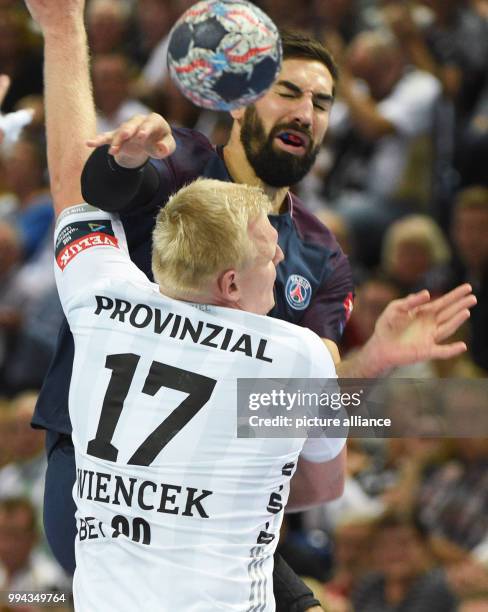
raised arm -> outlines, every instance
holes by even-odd
[[[174,151],[175,143],[171,129],[162,116],[152,113],[148,115],[138,115],[121,125],[117,130],[101,134],[88,141],[89,146],[95,149],[88,159],[83,172],[81,181],[83,194],[86,201],[110,212],[131,212],[143,209],[154,199],[160,186],[160,175],[152,164],[148,164],[149,157],[162,160]]]
[[[33,17],[41,28],[44,38],[44,76],[45,88],[44,92],[46,119],[48,164],[52,194],[56,215],[60,214],[65,208],[82,202],[80,179],[82,168],[89,154],[89,149],[85,143],[90,138],[94,137],[96,132],[96,118],[89,73],[89,62],[86,33],[83,19],[85,0],[27,0],[27,5]]]

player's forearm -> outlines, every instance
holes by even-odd
[[[45,65],[44,69],[48,164],[52,191],[57,215],[66,207],[82,201],[80,182],[81,171],[89,153],[85,141],[96,134],[96,118],[89,73],[89,61],[86,34],[82,17],[75,15],[62,19],[59,27],[49,29],[44,32],[45,42]]]
[[[298,462],[297,468],[290,485],[290,493],[286,508],[286,512],[298,512],[340,497],[343,493],[346,463],[346,446],[333,460],[322,463],[313,462],[300,458]]]
[[[375,351],[375,344],[374,340],[370,340],[362,347],[354,353],[354,355],[343,360],[336,364],[336,369],[338,378],[373,378],[382,374],[390,368],[393,367],[379,351]]]
[[[103,146],[94,150],[86,162],[81,179],[81,186],[84,199],[89,203],[97,207],[110,212],[129,212],[141,210],[153,200],[159,188],[160,180],[157,170],[152,164],[147,163],[140,168],[130,169],[119,166],[115,161],[113,157],[108,154],[108,146]]]

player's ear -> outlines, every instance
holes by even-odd
[[[238,286],[236,270],[230,269],[221,273],[217,280],[217,285],[220,299],[227,303],[235,303],[239,301],[241,292]]]

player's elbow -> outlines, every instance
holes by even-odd
[[[345,483],[345,479],[344,474],[340,474],[333,482],[329,484],[329,485],[324,492],[324,497],[323,502],[331,501],[339,498],[343,495],[344,491]]]

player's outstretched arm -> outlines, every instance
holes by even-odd
[[[88,141],[88,145],[94,149],[85,165],[81,180],[83,194],[86,201],[108,212],[128,213],[145,209],[154,202],[161,185],[161,176],[153,164],[146,163],[150,157],[157,159],[163,159],[175,151],[176,144],[170,127],[161,115],[153,113],[146,115],[138,115],[123,124],[116,130],[100,134]]]
[[[117,164],[124,168],[136,168],[141,166],[151,157],[157,159],[163,159],[173,153],[176,146],[171,127],[161,115],[154,113],[137,115],[125,122],[115,130],[97,135],[87,141],[87,145],[93,149],[105,145],[109,146],[109,154],[113,156]]]
[[[84,164],[90,152],[85,142],[96,134],[96,118],[89,72],[89,60],[86,33],[83,19],[85,0],[26,0],[30,13],[40,26],[44,39],[44,74],[45,88],[44,92],[46,119],[48,163],[52,195],[57,216],[68,207],[82,202],[80,179]]]
[[[431,300],[429,292],[424,290],[399,300],[395,300],[389,304],[378,320],[373,335],[355,357],[344,361],[337,365],[338,375],[343,378],[374,377],[391,368],[432,359],[450,359],[468,350],[464,342],[443,343],[470,317],[470,310],[476,303],[476,298],[472,293],[472,287],[468,284],[463,284],[439,298]]]

